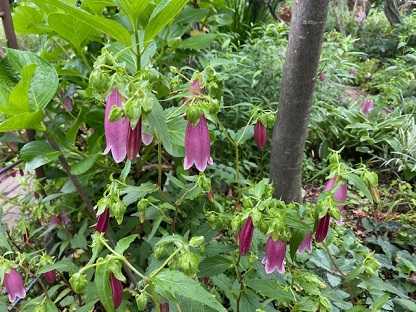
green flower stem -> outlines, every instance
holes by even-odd
[[[176,249],[163,263],[161,266],[150,274],[149,279],[151,279],[162,271],[165,266],[168,265],[168,264],[176,255],[177,254],[181,251],[182,251],[183,247],[179,247],[181,248]]]
[[[147,278],[147,277],[138,271],[123,255],[121,255],[118,253],[112,248],[107,243],[103,238],[101,241],[104,246],[112,253],[122,261],[124,262],[127,267],[133,271],[133,272],[144,280],[148,279]]]

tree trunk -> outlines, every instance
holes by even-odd
[[[305,143],[310,109],[311,107],[316,75],[319,61],[323,35],[327,13],[329,0],[295,0],[292,10],[293,14],[290,30],[289,41],[284,70],[279,105],[278,119],[273,132],[271,162],[271,178],[274,184],[276,197],[288,202],[301,200],[302,174],[302,167]]]

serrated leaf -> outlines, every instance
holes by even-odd
[[[282,284],[275,280],[255,279],[250,279],[246,281],[247,286],[267,298],[274,299],[278,300],[280,302],[284,302],[288,303],[293,301],[295,299],[290,291],[285,289]]]
[[[17,33],[22,34],[39,34],[47,32],[49,28],[45,25],[44,16],[40,10],[31,6],[24,5],[23,3],[19,3],[13,10],[13,23],[15,27]]]
[[[112,291],[111,286],[109,281],[110,279],[110,272],[111,274],[110,268],[107,263],[107,261],[99,260],[96,267],[95,278],[95,282],[97,293],[101,303],[104,307],[107,312],[113,312],[115,311],[112,299]]]
[[[145,33],[144,42],[146,47],[169,23],[182,11],[188,0],[171,0],[169,1],[161,1],[158,5],[154,10],[152,14],[151,18],[148,24],[145,29]]]
[[[399,305],[408,310],[409,311],[416,311],[416,305],[415,301],[407,299],[400,298],[392,300],[394,303]]]
[[[156,292],[162,296],[171,300],[177,303],[176,297],[179,296],[183,297],[189,300],[195,301],[211,308],[217,311],[226,312],[226,310],[217,300],[214,295],[209,292],[198,282],[178,271],[164,270],[155,276],[153,280]]]
[[[217,256],[205,258],[200,264],[200,269],[199,276],[204,277],[208,277],[217,275],[222,273],[231,267],[232,263],[229,258],[222,256],[218,256],[217,254]]]
[[[156,192],[158,189],[157,185],[154,184],[149,182],[145,182],[138,186],[128,186],[124,188],[121,192],[122,195],[126,194],[123,198],[123,203],[127,205],[129,205],[135,202],[149,194]]]
[[[131,244],[138,236],[137,234],[132,234],[134,235],[131,235],[119,240],[116,245],[115,250],[117,253],[122,254],[128,249]]]

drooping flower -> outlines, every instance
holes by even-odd
[[[195,166],[201,173],[206,169],[207,165],[212,165],[213,161],[210,155],[210,141],[207,123],[207,121],[203,114],[195,127],[189,120],[186,130],[185,137],[185,148],[184,169],[187,170],[195,164]]]
[[[345,202],[347,198],[347,194],[348,188],[346,183],[342,183],[337,189],[334,194],[334,199],[339,202]]]
[[[55,270],[51,270],[53,271],[50,271],[43,273],[43,276],[47,282],[47,283],[51,285],[55,283],[57,278],[57,274]]]
[[[254,137],[256,144],[259,149],[259,150],[263,150],[266,144],[267,140],[267,130],[265,126],[258,120],[255,125],[254,130]]]
[[[302,252],[306,251],[309,253],[313,252],[312,251],[312,237],[313,237],[312,233],[307,233],[304,238],[300,245],[299,244],[298,251],[300,253],[304,253]]]
[[[123,293],[123,286],[121,281],[114,277],[115,276],[111,273],[110,277],[110,281],[112,292],[112,298],[114,306],[116,309],[121,305]]]
[[[105,233],[107,230],[109,222],[109,210],[110,209],[106,208],[103,213],[98,216],[97,219],[96,230],[101,233]]]
[[[362,103],[360,108],[361,112],[365,115],[368,115],[374,108],[374,101],[370,99],[365,99]]]
[[[240,255],[244,256],[245,255],[246,255],[249,250],[251,246],[254,229],[253,222],[253,221],[250,215],[246,220],[244,224],[239,233],[239,245]]]
[[[140,149],[142,141],[142,132],[141,127],[142,129],[142,124],[141,119],[140,119],[134,129],[133,129],[129,126],[127,146],[127,158],[130,160],[134,160],[136,157]]]
[[[328,191],[332,190],[335,185],[337,180],[337,176],[335,176],[333,177],[327,181],[326,182],[324,187],[324,191]]]
[[[285,273],[285,262],[286,248],[286,244],[283,240],[278,240],[274,241],[270,236],[266,243],[265,253],[265,257],[263,258],[262,262],[265,266],[265,270],[267,274],[273,273],[276,269],[279,273]]]
[[[114,106],[121,107],[122,105],[122,97],[117,89],[113,89],[110,94],[107,98],[105,109],[105,116],[104,125],[106,144],[106,148],[104,153],[108,153],[111,149],[112,156],[116,163],[122,162],[125,158],[127,154],[127,143],[129,127],[130,127],[129,122],[126,118],[122,118],[116,121],[112,122],[109,119],[111,111]]]
[[[5,287],[8,294],[9,301],[12,303],[18,298],[22,299],[25,298],[26,294],[26,290],[24,286],[24,282],[22,277],[20,273],[18,273],[14,268],[7,272],[5,273],[3,283]]]
[[[330,221],[330,216],[331,215],[327,214],[319,220],[317,226],[315,236],[316,241],[319,242],[323,242],[326,238],[328,234]]]

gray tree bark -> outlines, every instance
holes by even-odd
[[[315,82],[319,61],[323,35],[327,14],[329,0],[295,0],[292,9],[293,14],[289,36],[289,41],[284,70],[280,98],[279,110],[276,124],[273,131],[271,159],[271,178],[275,187],[275,196],[287,202],[296,201],[301,201],[302,169],[305,142],[307,135],[307,129]]]

